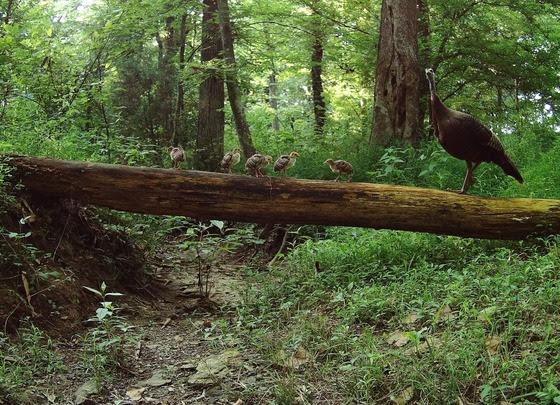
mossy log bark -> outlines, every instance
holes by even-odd
[[[17,170],[17,175],[29,192],[74,199],[84,204],[91,204],[124,211],[161,215],[182,215],[200,219],[219,219],[258,223],[314,224],[363,227],[424,232],[490,239],[522,239],[527,237],[560,234],[560,200],[493,198],[484,198],[431,189],[364,183],[350,183],[270,177],[258,178],[207,172],[135,167],[15,156],[7,159]]]

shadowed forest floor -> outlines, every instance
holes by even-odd
[[[199,298],[197,284],[197,272],[184,253],[171,243],[158,252],[151,261],[151,266],[162,285],[161,294],[153,299],[123,297],[120,313],[132,328],[127,332],[128,344],[113,375],[98,391],[94,390],[82,403],[159,404],[230,404],[249,397],[256,403],[266,402],[267,392],[263,387],[269,371],[259,368],[259,361],[255,354],[247,350],[245,344],[228,329],[237,322],[236,308],[240,301],[245,279],[241,265],[227,265],[212,270],[210,300]],[[62,357],[66,369],[36,382],[36,387],[30,388],[37,403],[71,404],[83,400],[76,397],[86,386],[91,377],[84,373],[80,353],[82,349],[81,336],[57,345],[57,351]]]

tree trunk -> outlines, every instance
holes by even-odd
[[[429,8],[425,0],[417,0],[419,16],[418,40],[419,52],[419,113],[419,128],[421,133],[424,134],[424,123],[427,115],[429,117],[428,121],[431,121],[431,108],[429,100],[429,89],[428,82],[425,75],[425,69],[431,67],[430,33],[430,29]]]
[[[195,168],[210,171],[216,171],[223,156],[224,150],[224,83],[219,70],[213,66],[206,69],[206,76],[199,89],[199,108],[196,149],[194,157]],[[218,5],[217,0],[203,0],[204,8],[202,23],[201,63],[205,64],[221,58],[222,46],[219,23],[217,23]]]
[[[119,210],[160,215],[182,215],[202,219],[218,219],[260,223],[268,223],[273,219],[277,222],[289,224],[314,224],[392,229],[492,239],[522,239],[527,237],[560,234],[560,200],[492,198],[484,198],[431,189],[364,183],[350,183],[271,177],[257,178],[246,176],[168,169],[147,168],[24,157],[7,158],[7,163],[16,168],[15,179],[22,182],[26,191],[52,197],[70,198],[85,204],[92,204]]]
[[[236,129],[243,154],[247,157],[252,156],[256,151],[253,145],[249,126],[247,122],[241,97],[241,93],[237,76],[237,70],[234,52],[234,43],[232,29],[230,21],[230,14],[227,0],[218,0],[219,14],[219,18],[226,65],[225,73],[228,96],[234,118]]]
[[[185,13],[181,18],[180,31],[178,40],[179,50],[179,70],[177,86],[177,96],[175,112],[173,124],[172,146],[176,146],[181,143],[182,133],[184,129],[183,121],[184,99],[184,95],[185,93],[183,80],[181,75],[185,67],[185,54],[187,30],[187,16]]]
[[[315,124],[314,129],[315,135],[323,135],[323,131],[325,123],[326,106],[323,93],[322,71],[323,55],[323,40],[322,35],[319,31],[315,31],[313,38],[311,62],[311,71],[312,91],[314,114]]]
[[[419,124],[420,80],[420,69],[418,57],[418,21],[419,13],[416,0],[383,0],[381,12],[380,33],[378,48],[378,58],[376,72],[376,79],[375,98],[372,136],[379,144],[386,145],[393,140],[400,140],[416,145],[420,138]]]
[[[16,0],[8,0],[5,11],[4,18],[4,24],[8,25],[11,22],[16,4]]]
[[[159,50],[159,77],[156,95],[160,124],[163,131],[162,138],[165,144],[173,142],[174,136],[174,118],[175,92],[177,77],[177,70],[173,59],[176,55],[178,50],[174,24],[175,24],[175,17],[171,16],[165,18],[165,36],[163,39],[159,34],[157,38]]]
[[[273,72],[269,76],[268,97],[269,95],[269,106],[272,108],[274,115],[272,122],[272,128],[274,132],[278,132],[280,129],[280,122],[278,114],[278,93],[276,73],[273,69]]]

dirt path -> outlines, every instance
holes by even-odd
[[[267,372],[258,371],[258,358],[246,349],[247,345],[233,333],[232,327],[237,322],[236,307],[240,302],[241,292],[247,285],[239,265],[222,266],[214,270],[210,278],[213,283],[211,301],[201,300],[197,293],[197,272],[184,253],[175,246],[171,245],[158,253],[153,260],[157,278],[166,286],[165,294],[153,300],[128,299],[123,306],[123,314],[127,322],[134,327],[129,333],[133,340],[125,354],[122,369],[116,371],[112,379],[99,390],[77,400],[79,390],[87,392],[87,381],[92,378],[84,372],[83,362],[80,358],[81,343],[78,339],[61,350],[67,368],[64,373],[47,378],[35,397],[44,403],[65,404],[75,403],[92,404],[219,404],[263,403],[267,393],[260,388]]]

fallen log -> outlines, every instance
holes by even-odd
[[[560,200],[497,198],[484,198],[431,189],[364,183],[351,183],[271,177],[258,178],[207,172],[137,167],[16,156],[6,160],[16,168],[17,176],[29,192],[77,200],[84,204],[91,204],[124,211],[161,215],[179,215],[202,219],[219,219],[258,223],[315,224],[413,231],[490,239],[521,239],[531,236],[543,236],[560,233]]]

